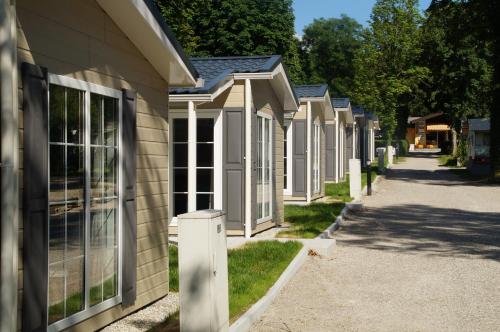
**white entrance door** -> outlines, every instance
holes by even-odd
[[[272,119],[269,115],[259,112],[257,116],[257,197],[257,223],[261,223],[272,219],[272,146]]]
[[[170,125],[170,158],[171,162],[170,173],[170,197],[171,225],[175,226],[177,221],[176,215],[188,212],[207,209],[222,209],[222,125],[221,112],[213,112],[199,111],[195,113],[196,118],[189,121],[187,112],[172,113]],[[190,137],[194,138],[191,142]]]

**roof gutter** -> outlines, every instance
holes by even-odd
[[[0,85],[0,133],[1,137],[0,156],[0,183],[1,187],[0,198],[1,249],[0,288],[0,331],[17,331],[18,287],[18,236],[19,222],[18,218],[19,200],[18,169],[18,130],[19,126],[18,113],[17,81],[18,77],[17,52],[16,0],[0,0],[0,72],[1,76]]]

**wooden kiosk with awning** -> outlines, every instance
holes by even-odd
[[[407,130],[407,139],[410,144],[414,144],[415,149],[432,149],[441,148],[451,140],[450,130],[451,131],[449,120],[444,116],[443,112],[437,112],[421,117],[410,117],[408,120],[409,126]]]

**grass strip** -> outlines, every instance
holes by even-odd
[[[272,241],[258,241],[260,242],[249,243],[240,248],[228,250],[229,308],[230,316],[230,320],[234,321],[265,295],[274,284],[298,253],[302,247],[301,242],[291,241],[286,242]],[[178,291],[178,250],[176,246],[169,245],[169,261],[170,291]],[[150,330],[156,332],[167,332],[179,330],[179,312],[169,317],[161,324]]]
[[[317,237],[320,234],[333,223],[346,204],[339,202],[337,203],[314,203],[307,206],[287,205],[285,207],[285,222],[289,224],[290,228],[282,231],[277,234],[276,237],[285,238],[302,238],[309,239]]]

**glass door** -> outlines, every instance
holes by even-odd
[[[272,119],[267,115],[259,113],[257,117],[257,219],[258,223],[272,219],[272,138]]]

